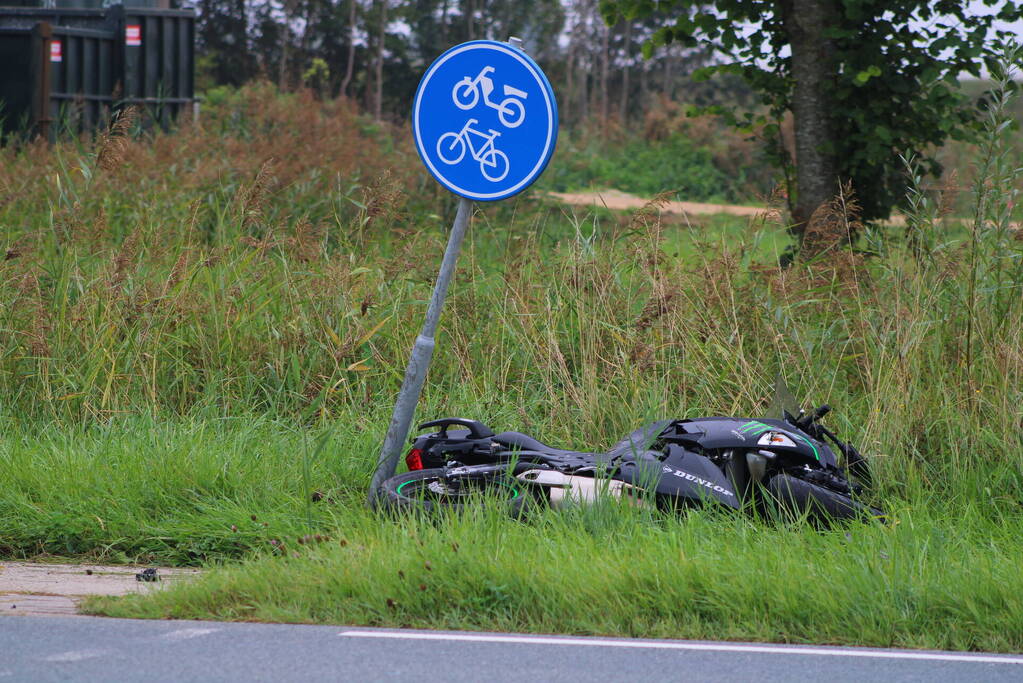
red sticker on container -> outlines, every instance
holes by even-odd
[[[141,25],[126,25],[125,31],[126,46],[142,46]]]
[[[62,44],[59,39],[50,41],[50,62],[62,62]]]

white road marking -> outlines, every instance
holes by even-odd
[[[43,661],[54,662],[73,662],[100,657],[110,654],[110,651],[101,649],[97,650],[74,650],[56,654],[45,657]]]
[[[543,645],[609,647],[702,651],[849,657],[1007,664],[1023,664],[1023,657],[986,655],[832,648],[805,646],[763,645],[716,643],[698,643],[667,641],[644,641],[640,640],[531,636],[459,634],[373,631],[353,631],[340,631],[339,636],[370,638],[507,643]]]
[[[185,640],[210,634],[221,630],[217,628],[187,628],[169,632],[162,635],[161,638],[175,641]]]

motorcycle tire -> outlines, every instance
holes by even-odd
[[[778,503],[788,511],[797,514],[806,513],[811,520],[825,524],[830,521],[857,518],[874,518],[884,522],[884,515],[882,511],[858,502],[847,496],[823,487],[786,474],[779,474],[772,477],[767,484],[767,489]]]
[[[513,477],[502,473],[496,473],[490,476],[452,479],[445,478],[443,468],[412,471],[389,478],[382,483],[376,498],[376,507],[392,511],[418,511],[430,513],[443,509],[459,512],[474,506],[482,505],[488,498],[503,507],[513,517],[520,517],[526,505],[528,493],[525,487]]]

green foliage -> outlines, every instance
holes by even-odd
[[[322,59],[317,57],[312,60],[308,69],[305,70],[302,75],[302,82],[307,86],[322,96],[326,92],[330,78],[330,70],[328,64]]]
[[[677,191],[688,200],[726,202],[739,201],[749,194],[744,176],[731,176],[717,166],[709,148],[699,145],[683,134],[675,134],[663,140],[649,141],[634,137],[620,143],[599,142],[591,139],[578,142],[570,140],[559,141],[559,149],[542,182],[544,187],[559,191],[591,187],[611,188],[650,197],[665,191]]]
[[[950,137],[968,135],[977,120],[977,111],[956,85],[962,73],[978,76],[985,62],[992,63],[1012,34],[992,28],[995,20],[1012,21],[1023,18],[1023,6],[1010,0],[988,15],[974,15],[972,3],[930,2],[919,0],[843,0],[835,4],[835,15],[825,34],[833,51],[827,56],[834,67],[827,91],[822,93],[832,111],[830,139],[818,141],[824,150],[837,160],[841,178],[852,180],[867,219],[884,218],[902,198],[904,181],[899,154],[912,150],[928,172],[939,172],[931,151]],[[708,4],[689,0],[653,3],[648,0],[602,0],[601,7],[607,22],[650,15],[655,9],[671,16],[648,43],[648,51],[673,42],[714,45],[725,61],[707,70],[741,74],[769,107],[770,115],[732,113],[732,121],[745,127],[765,126],[793,108],[793,84],[789,48],[793,23],[791,3],[778,1],[724,0]]]

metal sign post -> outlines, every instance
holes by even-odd
[[[412,126],[417,150],[425,166],[439,183],[461,199],[422,330],[415,342],[371,484],[369,498],[372,503],[380,484],[393,475],[399,456],[407,437],[435,346],[435,332],[475,201],[495,201],[513,196],[530,186],[541,175],[554,151],[558,128],[557,105],[551,86],[539,66],[520,49],[521,42],[514,38],[505,43],[483,40],[464,43],[447,50],[428,69],[420,82],[413,105]]]
[[[399,393],[370,488],[371,499],[382,482],[393,475],[403,445],[408,435],[415,410],[435,347],[435,334],[449,284],[454,272],[464,236],[473,208],[471,199],[461,198],[433,293],[429,305],[423,327],[414,344],[401,389]]]

